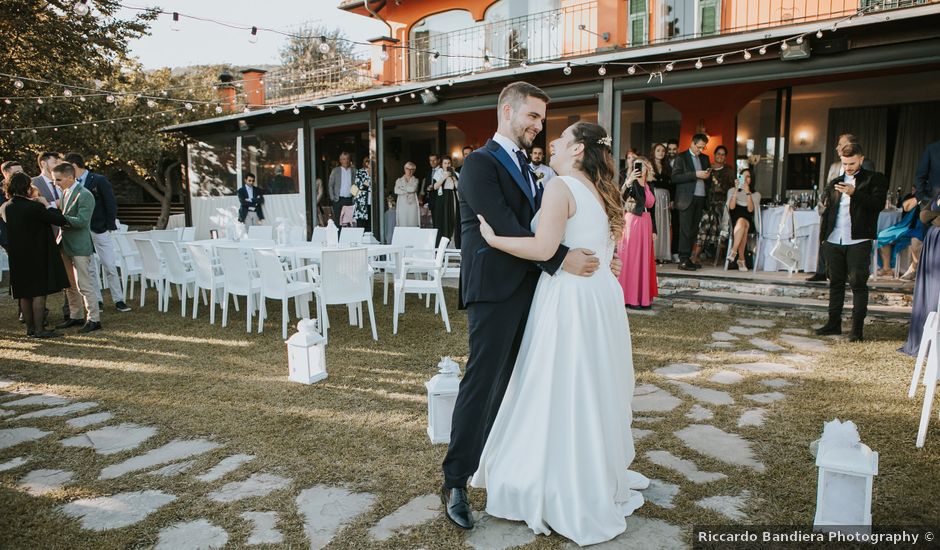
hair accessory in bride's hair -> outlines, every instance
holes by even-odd
[[[606,136],[597,140],[597,144],[606,145],[604,146],[611,147],[612,145],[612,140],[610,136]]]

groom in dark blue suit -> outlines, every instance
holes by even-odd
[[[468,480],[476,471],[485,441],[500,406],[516,360],[539,275],[543,271],[553,276],[559,268],[577,275],[590,276],[600,264],[593,251],[581,249],[570,250],[562,244],[551,259],[542,263],[533,263],[490,248],[481,236],[477,214],[482,215],[498,235],[517,237],[533,236],[530,225],[540,204],[543,189],[530,172],[525,151],[542,130],[549,97],[539,88],[524,82],[515,82],[503,88],[498,101],[498,128],[494,138],[468,156],[461,170],[459,198],[462,243],[460,288],[461,300],[468,312],[469,358],[456,401],[448,452],[443,464],[444,482],[441,494],[446,517],[463,530],[473,528],[473,522],[466,489]]]

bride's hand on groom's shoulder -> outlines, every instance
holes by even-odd
[[[480,223],[480,232],[485,241],[492,246],[494,240],[496,236],[494,231],[490,225],[486,222],[482,215],[477,215],[478,219]]]

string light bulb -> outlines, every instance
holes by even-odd
[[[789,49],[789,46],[787,41],[783,41],[780,47],[782,51],[785,51]]]
[[[14,88],[19,89],[17,90],[22,89],[24,88],[24,84],[21,80],[17,79],[18,80],[14,80],[13,84]]]
[[[569,76],[572,74],[572,70],[570,62],[566,63],[565,67],[563,69],[563,73],[565,76]]]
[[[822,29],[818,29],[816,33],[816,38],[820,39],[823,37],[823,33]]]
[[[43,98],[37,98],[37,104],[38,104],[42,105],[44,102]]]
[[[750,60],[752,56],[752,55],[749,50],[744,50],[743,57],[746,60]]]
[[[381,50],[379,54],[379,58],[383,63],[388,60],[388,58],[387,45],[381,45]]]
[[[71,98],[73,96],[73,92],[69,89],[65,89],[63,92],[63,96],[67,98]]]
[[[86,16],[90,12],[90,8],[87,3],[87,0],[77,0],[73,5],[72,10],[74,14],[81,17]]]
[[[344,104],[340,104],[339,106],[339,110],[343,111],[344,109],[345,111],[345,106]]]
[[[674,64],[672,61],[665,66],[665,69],[667,72],[671,72],[674,68]]]
[[[761,55],[765,55],[767,52],[767,48],[766,46],[762,46],[759,50],[759,54]]]
[[[252,26],[250,33],[249,42],[255,45],[258,41],[258,30],[256,26]]]
[[[156,106],[156,102],[152,99],[148,99],[146,103],[149,108],[152,108]]]
[[[82,102],[86,102],[86,98],[83,94],[82,96],[79,96],[79,101]]]
[[[694,65],[696,69],[701,69],[703,66],[701,59],[697,59],[697,60]]]
[[[116,98],[115,97],[114,95],[108,94],[106,97],[106,101],[109,103],[114,103]]]
[[[488,70],[492,68],[492,63],[491,63],[489,55],[484,55],[483,69]]]
[[[604,76],[607,74],[607,70],[605,65],[601,65],[598,69],[598,75],[600,76]]]
[[[383,97],[382,100],[383,103],[388,103],[388,99],[387,97]]]
[[[296,105],[294,105],[292,111],[294,115],[299,115],[300,111],[299,107]]]
[[[328,54],[330,51],[330,47],[325,36],[321,36],[319,40],[320,40],[318,47],[318,51],[322,54]]]
[[[325,110],[325,106],[323,105],[319,105],[317,106],[318,110],[323,111]]]
[[[400,102],[400,97],[398,96],[395,97],[395,101],[396,103]]]
[[[804,40],[803,36],[799,36],[796,41],[797,44],[803,44]]]
[[[720,55],[716,58],[716,63],[721,64],[724,62],[724,54]]]
[[[180,31],[180,15],[177,11],[172,13],[171,24],[170,26],[172,31]]]
[[[636,67],[635,65],[631,65],[627,70],[628,74],[633,75],[636,73]]]
[[[9,98],[7,98],[3,100],[6,105],[8,105],[12,104],[12,102]]]
[[[184,105],[185,109],[190,111],[193,110],[193,106],[192,103],[186,102]]]
[[[216,106],[214,110],[215,110],[215,113],[220,114],[223,112],[223,108],[220,106]],[[148,118],[149,120],[149,115],[145,118]]]

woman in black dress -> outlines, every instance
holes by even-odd
[[[69,287],[69,283],[53,233],[51,225],[63,226],[68,222],[58,209],[48,209],[48,203],[32,186],[29,176],[19,173],[10,178],[6,191],[9,202],[4,204],[2,215],[7,225],[8,249],[10,264],[10,280],[12,296],[19,301],[27,329],[27,335],[36,338],[48,338],[59,334],[44,329],[44,316],[46,296]]]
[[[727,257],[729,263],[736,263],[740,271],[747,271],[745,256],[748,236],[754,226],[753,210],[759,206],[754,203],[751,190],[751,170],[746,168],[739,173],[738,181],[732,188],[727,191],[727,206],[729,210],[730,226],[733,236],[733,243]]]
[[[447,237],[450,241],[454,241],[454,233],[458,226],[457,209],[457,197],[458,179],[449,157],[443,157],[441,161],[442,179],[433,183],[434,191],[437,195],[437,203],[439,226],[439,237]]]

